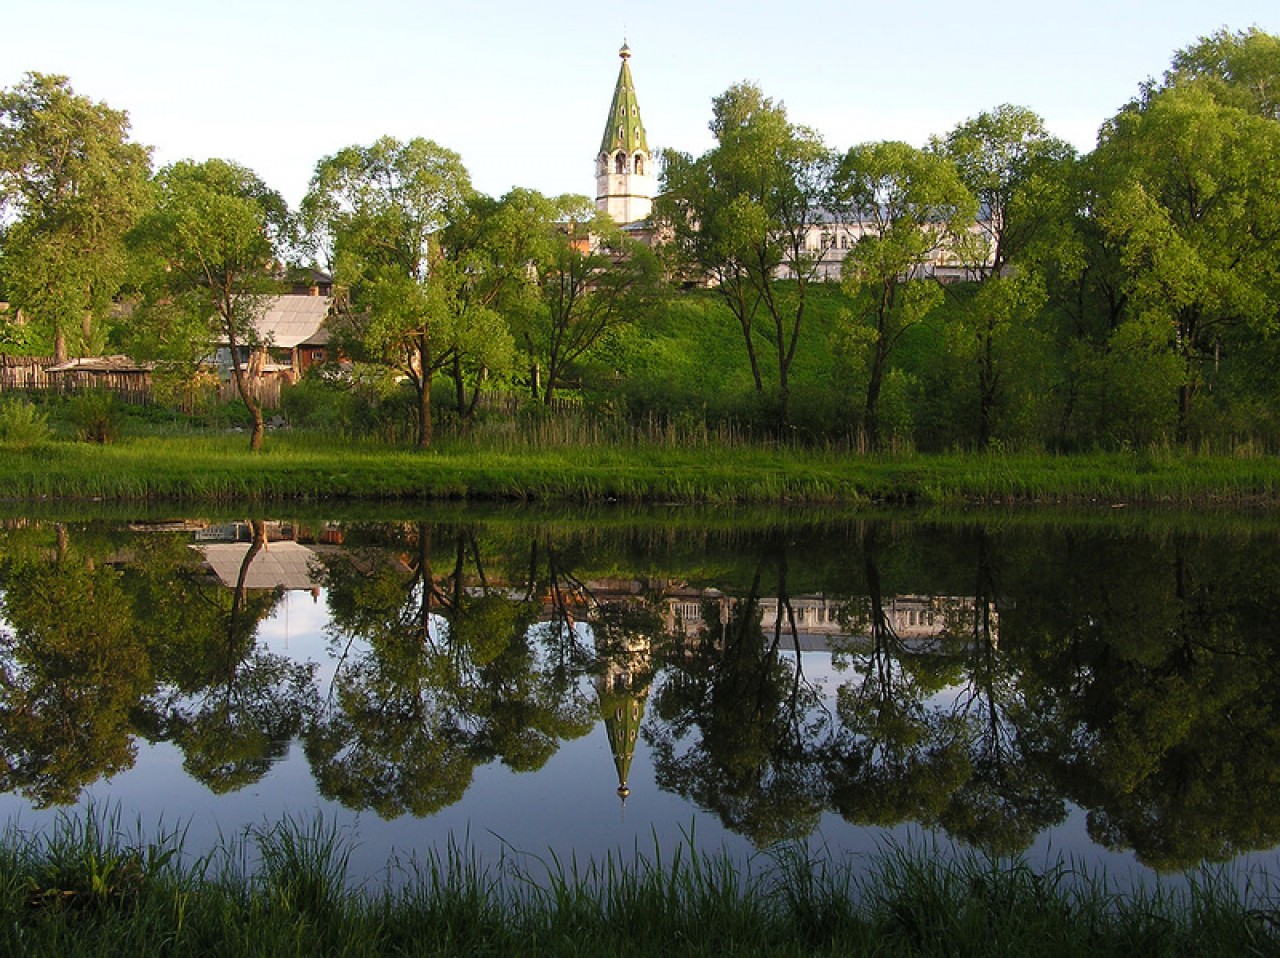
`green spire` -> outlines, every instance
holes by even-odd
[[[628,779],[648,690],[647,684],[643,689],[601,693],[600,705],[607,736],[609,741],[619,782],[617,794],[624,799],[630,794]]]
[[[619,52],[622,62],[599,153],[613,155],[620,151],[633,155],[637,152],[649,153],[646,136],[640,114],[634,85],[629,68],[630,49],[625,42]]]

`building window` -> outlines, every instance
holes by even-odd
[[[626,157],[624,153],[619,152],[615,158],[615,173],[622,174],[626,172]]]
[[[634,161],[634,172],[639,175],[644,175],[644,159],[642,154],[636,154]]]

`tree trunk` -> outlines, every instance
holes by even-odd
[[[418,417],[417,448],[424,449],[431,447],[433,437],[433,428],[431,404],[431,377],[429,371],[425,371],[418,385]]]
[[[878,404],[883,381],[887,353],[882,340],[877,342],[873,356],[867,388],[866,401],[864,409],[864,423],[869,447],[874,450],[879,448],[880,442],[878,415]]]
[[[738,317],[743,333],[754,384],[757,393],[763,393],[764,389],[762,376],[750,326],[750,318]]]
[[[460,354],[455,352],[452,367],[452,378],[454,382],[455,390],[456,407],[459,419],[465,419],[467,414],[466,393]]]
[[[232,362],[233,374],[239,394],[250,414],[253,422],[250,440],[250,451],[258,451],[262,449],[265,430],[265,423],[261,407],[251,394],[245,370],[239,359],[238,348],[232,323],[227,322],[227,330]]]
[[[989,327],[983,335],[983,352],[979,362],[979,406],[978,445],[980,449],[987,449],[993,435],[996,379],[994,367],[993,338],[995,333]]]

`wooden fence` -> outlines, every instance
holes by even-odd
[[[51,373],[48,368],[56,364],[52,357],[32,357],[0,355],[0,393],[12,392],[39,393],[46,395],[68,395],[91,389],[102,389],[112,393],[123,402],[135,405],[146,405],[155,401],[150,373],[139,370],[121,371],[95,369],[73,370]],[[250,379],[251,394],[266,408],[275,409],[280,407],[282,380],[275,376]],[[218,402],[226,403],[240,398],[233,380],[219,384],[217,394]]]
[[[92,389],[108,390],[121,401],[133,405],[146,405],[152,401],[151,372],[140,369],[80,369],[51,372],[48,367],[55,365],[52,357],[24,357],[0,356],[0,392],[12,391],[35,392],[47,395],[69,395]]]
[[[47,368],[55,364],[52,357],[32,357],[0,355],[0,392],[34,392],[49,395],[67,395],[91,389],[105,389],[129,404],[145,405],[155,401],[150,373],[141,370],[123,371],[85,369],[50,373]],[[523,393],[487,389],[481,395],[477,406],[482,410],[513,417],[521,409],[537,408],[556,414],[581,412],[583,405],[579,398],[555,398],[549,406]],[[249,377],[250,393],[266,409],[279,409],[285,380],[278,376]],[[234,379],[217,384],[217,401],[228,403],[240,398]],[[196,396],[178,404],[186,408],[195,405]]]
[[[249,377],[248,382],[250,394],[264,409],[280,409],[283,379],[276,376],[268,377]],[[218,394],[219,403],[228,403],[241,398],[234,379],[220,383]]]
[[[0,390],[36,390],[50,388],[46,367],[54,364],[52,357],[33,357],[0,355]]]

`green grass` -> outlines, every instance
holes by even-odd
[[[1174,450],[1066,455],[1002,452],[963,454],[859,454],[850,450],[731,441],[703,433],[652,433],[629,441],[548,427],[535,435],[444,440],[428,451],[307,433],[272,433],[262,454],[250,454],[244,436],[207,434],[131,437],[106,445],[60,441],[0,445],[0,497],[19,500],[62,499],[220,501],[390,500],[427,501],[455,499],[604,503],[900,503],[946,505],[1026,503],[1280,505],[1280,457],[1193,454]]]
[[[995,861],[974,855],[944,856],[929,848],[888,847],[866,862],[838,861],[794,847],[777,848],[743,863],[683,846],[583,862],[509,851],[489,863],[458,842],[387,872],[393,881],[357,884],[348,871],[347,837],[322,822],[281,821],[195,857],[184,853],[181,832],[146,841],[120,827],[119,817],[91,810],[80,817],[64,816],[48,833],[28,834],[11,827],[0,838],[0,951],[9,955],[347,955],[967,955],[1280,955],[1280,915],[1269,887],[1238,892],[1224,872],[1193,876],[1185,886],[1122,891],[1099,875],[1083,874],[1064,864],[1038,870],[1023,861]]]

